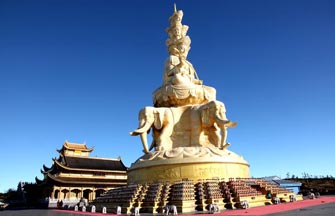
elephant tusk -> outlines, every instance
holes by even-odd
[[[221,117],[216,116],[216,122],[220,125],[224,125],[222,126],[231,128],[236,126],[238,124],[235,122],[231,122],[230,120],[226,120],[219,118]]]
[[[137,129],[131,132],[130,133],[131,136],[136,136],[143,133],[142,130]]]
[[[131,132],[130,131],[130,135],[134,136],[144,133],[149,132],[152,125],[151,123],[147,122],[146,121],[145,125],[140,128],[137,129]]]
[[[229,121],[229,124],[228,122],[226,126],[232,128],[236,126],[237,124],[237,122],[233,122]]]
[[[223,125],[226,126],[226,124],[230,122],[229,120],[223,119],[218,116],[217,115],[215,119],[216,121],[219,125]]]
[[[129,133],[131,136],[135,136],[139,135],[139,133],[135,131],[133,131]]]

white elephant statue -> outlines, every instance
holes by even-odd
[[[196,110],[195,115],[200,115],[200,123],[201,131],[205,131],[210,140],[210,143],[221,149],[223,149],[229,146],[229,143],[226,142],[228,133],[227,132],[227,127],[234,127],[238,124],[236,122],[232,122],[226,118],[226,111],[224,103],[217,101],[212,101],[200,106]],[[195,126],[194,128],[198,127],[199,125],[195,123],[191,124]],[[197,118],[191,117],[192,120]],[[195,130],[200,130],[198,129],[192,129]]]
[[[210,213],[216,213],[220,211],[219,206],[216,204],[209,204],[209,207],[208,208]]]
[[[157,152],[163,150],[164,146],[170,148],[172,147],[172,142],[171,137],[173,130],[174,125],[172,112],[170,108],[145,107],[140,111],[139,116],[139,128],[129,133],[133,136],[140,135],[144,150],[143,151],[147,154],[154,146]],[[151,127],[152,129],[153,141],[149,149],[148,147],[147,138],[148,132],[149,134]]]
[[[178,214],[176,205],[165,205],[167,206],[163,206],[163,214],[165,215],[169,215],[169,213],[174,214],[172,215],[176,215]]]
[[[147,155],[154,146],[156,151],[161,151],[178,147],[207,146],[211,145],[224,150],[229,145],[226,141],[227,137],[227,128],[236,126],[237,123],[229,121],[226,117],[224,103],[217,101],[212,101],[205,104],[179,107],[146,107],[141,110],[139,114],[139,128],[129,133],[134,136],[140,135],[144,150],[143,150]],[[153,141],[150,147],[148,147],[147,139],[147,135],[150,131],[152,128]]]
[[[242,209],[248,209],[249,207],[249,202],[246,200],[242,201],[240,203]]]
[[[140,208],[136,206],[137,207],[133,207],[131,210],[131,215],[137,216],[140,215]]]

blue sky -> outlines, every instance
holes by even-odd
[[[34,182],[35,175],[41,178],[40,170],[44,164],[50,167],[53,158],[58,156],[56,151],[66,140],[78,143],[86,142],[89,147],[96,147],[91,156],[121,158],[128,167],[142,154],[142,147],[139,137],[132,137],[128,133],[138,127],[137,116],[142,107],[152,105],[151,93],[161,85],[164,59],[168,57],[165,45],[167,37],[165,30],[169,25],[168,18],[172,14],[174,1],[148,0],[144,1],[62,0],[33,1],[1,0],[0,5],[0,131],[1,154],[0,193],[15,187],[19,181]],[[300,176],[304,172],[314,175],[335,175],[333,165],[335,161],[334,153],[335,91],[335,1],[317,0],[214,0],[210,1],[198,0],[187,1],[176,0],[177,8],[184,11],[183,24],[191,26],[188,32],[192,42],[188,58],[205,84],[217,88],[217,100],[225,102],[228,118],[239,123],[237,127],[229,130],[228,140],[232,145],[229,149],[241,155],[250,163],[251,176],[258,177],[276,175],[284,178],[288,172]]]

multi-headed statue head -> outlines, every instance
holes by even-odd
[[[168,33],[169,37],[166,41],[166,46],[167,44],[169,54],[172,55],[179,57],[182,56],[186,59],[189,51],[191,42],[190,38],[186,35],[189,28],[187,25],[182,25],[181,20],[182,22],[183,14],[182,10],[177,10],[175,4],[175,9],[173,14],[169,19],[170,25],[166,30],[167,34]]]

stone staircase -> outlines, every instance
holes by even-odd
[[[116,207],[121,205],[122,213],[127,214],[131,214],[134,207],[139,207],[141,213],[162,213],[164,205],[175,205],[179,213],[184,213],[207,212],[209,204],[217,204],[221,210],[229,209],[242,208],[241,202],[247,202],[250,207],[262,206],[272,204],[272,199],[265,196],[270,192],[273,197],[278,197],[281,202],[290,202],[290,196],[295,196],[297,200],[302,200],[301,196],[296,195],[291,191],[281,187],[273,182],[257,178],[232,178],[227,181],[216,179],[205,179],[194,182],[190,180],[181,180],[172,184],[168,182],[163,183],[159,182],[144,185],[140,184],[133,184],[113,189],[94,200],[91,204],[96,206],[97,211],[106,206],[108,213],[116,213]]]

